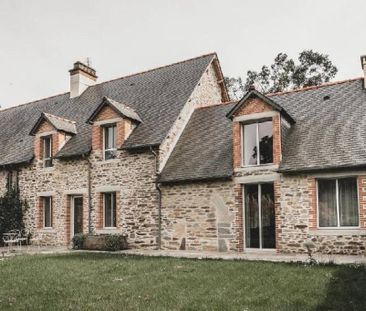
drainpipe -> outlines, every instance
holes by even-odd
[[[87,182],[88,186],[88,233],[90,234],[92,233],[91,222],[91,214],[92,206],[91,187],[91,171],[92,165],[89,157],[84,155],[82,156],[87,159],[88,167]]]
[[[159,172],[158,163],[158,156],[156,152],[154,151],[152,146],[151,145],[150,150],[155,158],[155,176],[156,174],[155,186],[158,193],[158,238],[157,240],[158,244],[157,249],[160,250],[161,248],[161,237],[162,223],[161,219],[162,217],[162,213],[161,209],[162,205],[162,196],[161,191],[160,184],[158,181]]]

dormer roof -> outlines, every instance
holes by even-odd
[[[253,98],[258,98],[270,106],[275,110],[279,112],[290,124],[294,124],[295,120],[291,117],[291,115],[287,113],[285,109],[273,100],[265,95],[261,93],[256,90],[249,90],[244,96],[241,100],[239,100],[237,104],[231,109],[227,115],[228,118],[233,118],[233,117],[238,110],[245,104],[248,99]]]
[[[30,135],[34,135],[36,134],[39,127],[43,121],[45,121],[52,125],[55,129],[56,130],[71,134],[73,134],[73,135],[77,133],[76,126],[76,122],[67,119],[54,115],[48,113],[42,112],[41,115],[33,127],[30,132]]]
[[[97,107],[87,121],[88,123],[92,123],[95,118],[104,107],[107,106],[111,107],[114,111],[122,117],[128,118],[137,122],[142,123],[142,119],[141,118],[135,110],[128,106],[128,104],[120,101],[119,102],[110,98],[106,97],[103,97],[102,101]]]

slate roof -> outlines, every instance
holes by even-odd
[[[0,110],[0,166],[28,162],[33,158],[33,137],[28,134],[40,116],[44,112],[66,119],[75,121],[78,133],[71,138],[56,156],[61,157],[70,157],[89,153],[91,148],[91,125],[87,124],[87,120],[92,112],[99,106],[105,96],[119,102],[128,103],[130,107],[136,111],[143,121],[133,132],[125,142],[125,148],[137,148],[157,145],[161,143],[207,67],[217,54],[209,54],[200,57],[133,75],[102,83],[89,87],[81,96],[70,99],[70,94],[66,93],[11,108]]]
[[[229,104],[219,105],[197,109],[193,114],[161,174],[159,180],[162,182],[174,182],[191,180],[219,178],[228,178],[232,176],[232,121],[225,115],[234,107],[235,103]]]
[[[280,165],[280,171],[289,173],[345,168],[366,167],[366,91],[363,86],[363,79],[359,78],[290,92],[267,95],[276,103],[285,109],[295,122],[287,132],[283,147],[283,159]],[[209,179],[232,176],[232,121],[225,116],[236,104],[227,104],[196,110],[178,142],[176,147],[161,174],[160,181],[165,182],[173,182],[196,179]]]
[[[289,131],[283,149],[283,160],[280,167],[281,171],[291,172],[317,170],[333,168],[366,166],[366,150],[365,146],[366,138],[366,91],[363,86],[363,79],[359,78],[307,89],[301,91],[284,93],[270,96],[273,100],[286,109],[296,122]]]
[[[72,134],[76,134],[77,133],[76,128],[76,123],[73,121],[58,117],[48,113],[42,113],[41,116],[33,128],[30,133],[30,135],[34,135],[35,134],[38,127],[44,119],[48,122],[57,130]]]
[[[120,115],[139,122],[142,122],[142,120],[135,110],[129,107],[127,104],[118,102],[114,100],[107,97],[104,97],[102,102],[89,118],[87,123],[91,123],[94,118],[106,104],[113,108],[116,112],[120,114]]]

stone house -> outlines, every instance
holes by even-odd
[[[265,95],[252,88],[239,102],[230,102],[217,54],[209,54],[192,59],[98,84],[95,70],[78,61],[70,71],[70,92],[47,98],[0,111],[1,132],[0,139],[0,188],[2,192],[14,185],[29,205],[25,220],[27,229],[47,245],[69,245],[72,236],[77,233],[111,234],[125,233],[131,248],[153,248],[208,251],[224,251],[276,250],[280,252],[305,252],[304,242],[312,240],[320,253],[365,254],[366,237],[366,119],[363,114],[366,107],[366,57],[360,57],[365,77],[287,92]]]

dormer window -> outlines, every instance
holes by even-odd
[[[46,137],[42,137],[43,143],[43,166],[46,167],[51,167],[53,166],[52,159],[52,136],[44,136]]]
[[[272,119],[258,122],[246,124],[242,124],[242,165],[247,166],[269,164],[273,163],[273,132]]]
[[[104,160],[108,160],[116,158],[116,150],[117,152],[116,143],[117,139],[116,138],[116,132],[117,134],[116,128],[116,124],[111,124],[103,127],[104,135],[103,134],[104,140],[104,145],[103,143],[104,149]]]

